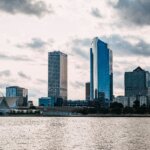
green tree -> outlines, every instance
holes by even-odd
[[[114,114],[121,114],[123,110],[123,105],[122,104],[117,102],[114,102],[110,104],[110,112]]]

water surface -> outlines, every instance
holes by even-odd
[[[150,118],[121,118],[117,117],[112,118],[110,117],[106,118],[86,117],[85,118],[81,117],[74,118],[68,117],[36,117],[2,117],[0,120],[0,150],[139,150],[137,149],[144,150],[150,150]]]

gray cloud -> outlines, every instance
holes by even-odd
[[[24,55],[16,56],[10,56],[2,54],[0,54],[0,59],[3,60],[1,59],[6,60],[20,61],[33,61],[31,59]]]
[[[31,42],[30,43],[26,43],[25,46],[28,47],[35,49],[39,48],[43,48],[47,43],[44,41],[38,38],[33,38]]]
[[[24,73],[20,71],[19,73],[18,71],[18,75],[22,78],[30,80],[32,78],[28,76]]]
[[[40,97],[41,97],[45,95],[46,94],[41,91],[41,90],[33,88],[31,88],[33,89],[29,91],[29,97],[33,97],[31,98],[35,97],[33,98]]]
[[[79,65],[75,65],[76,69],[80,69],[83,68]]]
[[[8,13],[13,14],[22,13],[28,15],[34,15],[40,17],[46,14],[47,13],[53,13],[52,7],[50,5],[48,9],[46,5],[43,1],[27,0],[0,0],[0,10]]]
[[[101,39],[107,42],[109,47],[109,48],[113,50],[114,55],[119,56],[123,55],[128,56],[139,56],[150,57],[150,43],[147,43],[141,39],[137,38],[138,42],[135,44],[131,44],[126,38],[122,37],[119,35],[112,35],[109,37],[104,37],[106,36],[101,37]],[[87,60],[89,60],[89,53],[91,45],[91,39],[85,38],[87,39],[74,39],[72,42],[72,49],[75,54],[78,55],[83,58]]]
[[[42,63],[38,65],[44,66],[47,66],[49,64],[45,63]]]
[[[118,35],[113,35],[110,37],[103,37],[104,40],[108,41],[110,49],[112,49],[114,54],[114,55],[121,56],[123,55],[128,56],[139,56],[150,57],[150,44],[140,39],[138,39],[138,43],[134,44],[134,45],[132,44],[124,38]]]
[[[119,0],[117,4],[113,7],[115,8],[120,12],[118,13],[121,17],[123,22],[126,21],[129,23],[132,23],[138,25],[150,25],[150,1],[148,0]]]
[[[76,39],[72,40],[72,49],[74,53],[85,59],[89,59],[89,51],[91,43],[91,39],[86,38],[84,39]]]
[[[0,71],[0,78],[2,76],[6,76],[6,77],[10,76],[11,72],[8,70],[2,70],[4,71]]]
[[[127,37],[122,37],[119,35],[111,35],[110,37],[106,37],[106,36],[101,37],[102,40],[107,42],[110,49],[112,49],[115,56],[119,56],[119,57],[123,55],[124,56],[129,56],[127,57],[133,56],[137,56],[150,57],[150,43],[148,43],[141,39],[137,38],[137,41],[139,41],[135,44],[130,43],[127,39]],[[89,56],[91,44],[92,39],[85,38],[87,39],[76,39],[72,40],[72,49],[74,54],[79,56],[83,58],[84,59],[89,60]]]
[[[85,86],[82,82],[76,81],[74,82],[69,83],[72,85],[70,86],[72,86],[76,89],[81,88]]]
[[[91,39],[87,38],[83,39],[73,39],[72,42],[74,45],[84,46],[85,47],[89,47],[91,44]]]
[[[37,83],[43,84],[47,84],[47,81],[42,79],[37,79]]]
[[[91,12],[92,16],[99,18],[103,17],[102,16],[98,8],[92,8]]]
[[[47,42],[39,38],[34,38],[31,40],[32,41],[27,43],[21,44],[16,45],[16,47],[21,48],[29,48],[33,50],[35,50],[39,52],[43,52],[45,50],[45,46],[50,45],[48,46],[53,46],[51,45],[55,42],[54,41],[53,39],[48,40]]]
[[[82,46],[81,48],[77,47],[72,47],[72,49],[74,52],[76,54],[85,59],[89,59],[89,57],[88,53],[87,53],[82,50]]]

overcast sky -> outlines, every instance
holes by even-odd
[[[113,52],[114,87],[114,95],[124,95],[124,71],[131,71],[140,65],[144,69],[150,71],[150,10],[150,0],[0,0],[0,89],[5,95],[5,90],[6,86],[16,85],[27,88],[29,91],[29,99],[34,101],[37,105],[37,99],[43,96],[47,96],[47,77],[48,71],[47,66],[48,51],[59,50],[67,54],[68,54],[68,93],[69,99],[85,99],[85,82],[89,81],[90,76],[89,71],[89,51],[92,39],[97,36],[104,41],[108,43]]]

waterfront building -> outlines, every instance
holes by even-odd
[[[104,97],[101,99],[104,99],[103,104],[108,106],[112,100],[113,96],[113,77],[112,58],[112,52],[108,47],[108,45],[96,37],[96,38],[93,39],[92,43],[92,47],[90,50],[90,100],[99,99],[102,97]]]
[[[20,106],[27,106],[28,100],[28,90],[24,88],[17,86],[9,86],[11,87],[6,87],[6,97],[12,98],[15,97],[19,97],[18,102],[17,100],[17,105]]]
[[[121,104],[125,107],[128,107],[129,105],[129,98],[125,96],[116,96],[118,97],[114,98],[114,102],[123,103]]]
[[[4,97],[0,97],[0,113],[4,113],[9,112],[9,107]]]
[[[117,102],[123,104],[124,107],[133,107],[135,101],[139,101],[139,105],[141,106],[145,105],[147,108],[149,105],[149,98],[146,96],[133,96],[129,97],[125,96],[117,96],[113,101],[113,102]]]
[[[22,105],[23,101],[23,97],[18,96],[16,97],[5,97],[5,101],[6,101],[10,109],[15,109],[19,107],[20,107],[24,106]]]
[[[139,98],[140,106],[144,106],[142,105],[148,106],[148,97],[146,96],[139,96]]]
[[[34,105],[33,106],[33,101],[28,101],[28,107],[33,107]]]
[[[90,82],[87,82],[85,85],[85,98],[86,100],[90,100]]]
[[[67,106],[76,107],[87,107],[88,105],[88,101],[84,100],[68,100],[67,102]]]
[[[67,55],[59,51],[55,51],[53,52],[49,52],[48,55],[48,97],[55,97],[55,99],[60,98],[64,99],[62,100],[67,100]]]
[[[150,96],[150,74],[149,72],[144,70],[140,67],[137,67],[136,69],[131,72],[125,72],[125,96],[129,96],[128,97],[141,95],[142,96]]]
[[[43,97],[39,98],[39,106],[48,107],[54,107],[55,102],[55,98],[53,97]]]

